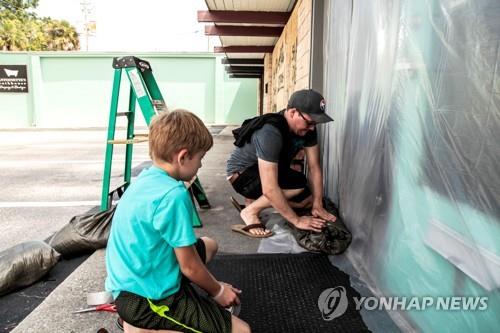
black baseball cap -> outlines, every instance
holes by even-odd
[[[312,89],[303,89],[305,90],[300,90],[293,93],[290,98],[286,109],[295,108],[299,110],[299,111],[308,115],[312,118],[311,119],[317,123],[324,123],[329,122],[334,120],[325,113],[326,108],[325,101],[322,95],[316,91]]]

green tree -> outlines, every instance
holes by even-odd
[[[21,0],[0,0],[0,50],[7,51],[55,51],[59,50],[70,51],[79,49],[79,42],[78,35],[74,27],[70,25],[67,21],[48,18],[40,18],[32,11],[38,6],[38,0],[25,1]]]

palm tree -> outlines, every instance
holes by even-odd
[[[39,18],[33,13],[28,10],[37,6],[39,0],[0,0],[0,50],[7,51],[55,51],[59,50],[70,51],[79,49],[79,41],[76,29],[64,20],[54,20],[50,18]]]
[[[44,19],[43,21],[44,25],[43,29],[45,33],[48,37],[47,40],[49,41],[47,46],[47,50],[59,50],[70,51],[79,49],[79,42],[78,35],[74,27],[72,27],[66,20],[60,20]]]

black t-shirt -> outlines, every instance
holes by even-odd
[[[278,128],[270,124],[265,124],[263,127],[257,130],[252,134],[251,141],[247,143],[242,147],[236,147],[227,162],[227,174],[230,175],[236,172],[242,172],[247,168],[257,163],[258,158],[270,162],[279,163],[283,146],[283,138]],[[309,132],[303,137],[290,133],[290,140],[288,143],[292,145],[289,150],[289,156],[287,156],[287,162],[291,162],[298,151],[304,147],[311,147],[317,144],[317,131],[315,130]]]

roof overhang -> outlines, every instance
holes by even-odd
[[[219,36],[221,46],[213,48],[215,53],[225,53],[225,58],[221,61],[226,65],[226,71],[232,77],[261,77],[263,70],[263,60],[266,53],[272,53],[275,45],[281,35],[296,2],[295,0],[235,0],[231,1],[219,0],[205,0],[209,11],[198,11],[198,22],[211,23],[205,27],[205,34],[211,36]]]

